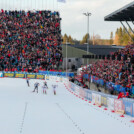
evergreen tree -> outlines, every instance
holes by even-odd
[[[110,37],[110,45],[114,44],[113,43],[113,32],[111,32]]]

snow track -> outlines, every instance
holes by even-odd
[[[112,113],[108,111],[104,111],[103,108],[100,108],[82,100],[68,92],[62,83],[58,83],[57,95],[53,94],[52,86],[50,86],[56,82],[51,81],[47,81],[49,89],[47,91],[47,95],[42,93],[42,89],[41,88],[43,84],[43,80],[30,80],[30,87],[27,87],[26,80],[22,79],[18,79],[2,78],[0,81],[0,130],[1,134],[19,134],[17,133],[26,134],[90,134],[88,133],[95,134],[120,134],[118,133],[125,134],[134,134],[134,124],[130,122],[130,117],[121,118],[118,114]],[[39,93],[32,93],[33,88],[36,81],[40,82]]]

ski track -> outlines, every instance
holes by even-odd
[[[48,87],[47,94],[43,94],[43,92],[41,88],[43,84],[43,80],[34,80],[30,80],[30,87],[28,87],[25,79],[20,79],[2,78],[0,81],[0,130],[1,134],[46,134],[87,134],[91,133],[96,134],[120,134],[118,133],[124,134],[128,133],[129,134],[134,134],[134,123],[130,123],[131,117],[125,116],[125,118],[121,118],[118,114],[112,113],[109,111],[102,110],[105,108],[100,108],[82,100],[78,98],[69,92],[68,92],[63,83],[58,83],[58,87],[56,90],[56,95],[53,94],[52,85],[57,83],[52,81],[47,81]],[[33,93],[34,85],[37,81],[40,83],[39,89],[39,93]]]

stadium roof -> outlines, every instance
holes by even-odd
[[[116,52],[120,49],[124,48],[125,47],[117,46],[113,46],[99,45],[89,45],[89,52],[95,55],[108,55],[112,52]],[[81,50],[84,50],[86,53],[87,49],[87,45],[67,45]]]
[[[103,19],[106,21],[134,21],[134,1],[129,4],[121,8],[122,9],[117,10],[114,12],[108,15]]]

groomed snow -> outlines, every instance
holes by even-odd
[[[1,78],[0,81],[0,134],[20,134],[18,133],[26,134],[134,134],[134,123],[129,123],[132,118],[128,117],[122,118],[117,114],[107,111],[103,110],[103,109],[88,103],[76,97],[69,92],[65,87],[63,83],[58,83],[57,95],[53,95],[52,84],[57,82],[47,81],[49,89],[47,91],[47,95],[43,94],[41,89],[43,82],[42,80],[30,80],[30,87],[27,87],[26,80],[22,79]],[[34,85],[35,81],[39,81],[40,85],[38,94],[32,92]]]

